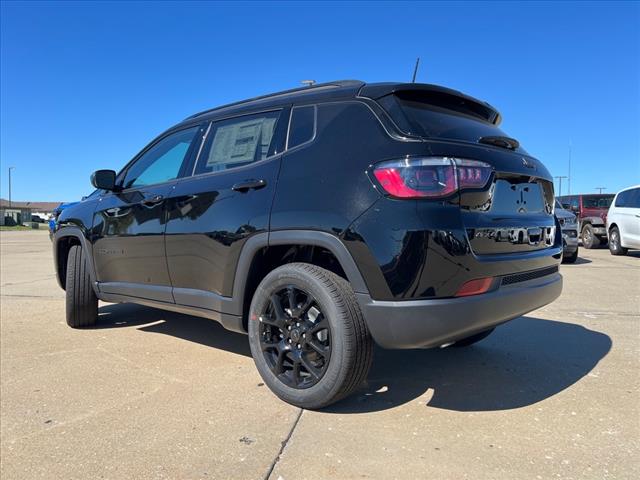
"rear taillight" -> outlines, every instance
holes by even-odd
[[[491,176],[492,166],[480,161],[442,157],[430,157],[428,158],[407,158],[400,160],[385,161],[375,166],[373,174],[379,183],[387,193],[399,198],[436,198],[445,197],[459,190],[484,188]]]

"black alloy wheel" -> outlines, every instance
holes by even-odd
[[[308,388],[316,384],[324,375],[331,356],[331,329],[328,321],[314,297],[309,293],[292,285],[288,286],[272,294],[264,312],[258,317],[261,349],[270,369],[277,378],[287,386],[298,389]]]
[[[332,272],[315,265],[297,262],[278,266],[264,277],[254,292],[249,312],[248,327],[249,344],[254,362],[262,379],[272,392],[284,401],[301,408],[318,409],[339,401],[352,393],[365,381],[372,361],[373,343],[353,289],[345,279]]]

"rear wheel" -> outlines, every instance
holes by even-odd
[[[584,248],[591,249],[596,248],[600,245],[600,241],[597,236],[595,236],[592,224],[586,224],[582,229],[582,240]]]
[[[90,326],[96,323],[98,315],[98,300],[93,289],[89,273],[86,255],[82,247],[78,245],[74,245],[69,249],[65,284],[66,294],[66,319],[67,323],[70,327],[77,328]]]
[[[609,249],[612,255],[616,255],[617,256],[622,255],[626,255],[628,250],[627,248],[622,247],[621,242],[620,233],[618,227],[615,226],[610,229],[609,236]]]
[[[324,407],[349,395],[366,379],[371,364],[373,344],[352,289],[345,280],[329,271],[313,265],[301,263],[293,263],[279,267],[268,274],[259,285],[252,300],[248,325],[250,345],[255,364],[264,381],[279,398],[298,407],[312,409]]]
[[[456,347],[465,347],[470,346],[482,340],[490,335],[496,328],[492,328],[479,333],[457,341],[451,346]]]

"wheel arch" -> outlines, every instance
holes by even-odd
[[[64,290],[66,289],[66,281],[67,259],[69,251],[73,245],[80,245],[88,256],[88,267],[91,279],[92,286],[97,295],[96,282],[96,278],[94,268],[92,250],[82,230],[77,227],[65,227],[58,230],[53,237],[53,250],[54,264],[56,271],[56,278],[60,287]]]
[[[581,227],[588,224],[595,226],[600,225],[604,225],[602,218],[598,217],[590,216],[592,217],[585,217],[581,219]]]
[[[267,232],[252,236],[243,246],[235,273],[231,306],[232,314],[243,316],[243,324],[246,331],[248,307],[257,286],[267,273],[280,265],[296,261],[301,261],[321,266],[330,270],[346,279],[356,293],[369,293],[363,277],[350,253],[340,239],[333,235],[325,232],[302,230]],[[335,260],[336,264],[328,263]]]

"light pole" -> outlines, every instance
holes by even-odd
[[[607,189],[607,187],[596,187],[594,188],[600,192],[597,193],[601,194],[603,190]]]
[[[570,139],[569,141],[569,152],[568,173],[568,194],[571,195],[571,171],[572,143]]]
[[[564,179],[569,178],[566,176],[556,176],[553,178],[558,179],[559,183],[559,192],[558,196],[561,196],[562,194],[562,179]]]
[[[11,175],[11,171],[15,169],[15,167],[9,167],[8,170],[9,191],[9,208],[13,207],[12,206],[12,197],[11,192],[12,186]]]

